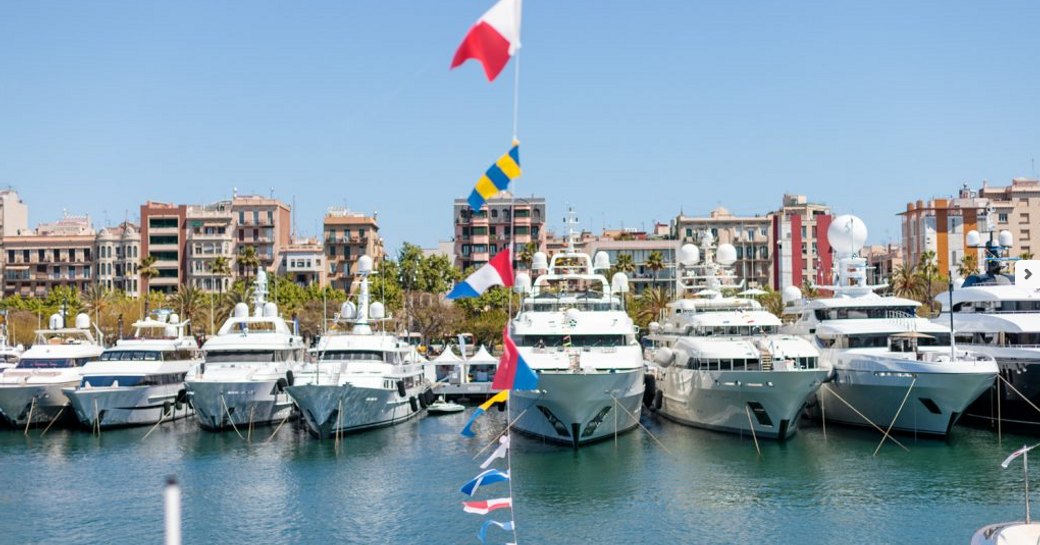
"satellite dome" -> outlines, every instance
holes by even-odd
[[[629,293],[629,280],[627,275],[622,272],[617,272],[612,276],[611,283],[611,288],[614,293]]]
[[[263,307],[263,316],[269,318],[277,317],[278,313],[277,305],[273,302],[266,302]]]
[[[64,327],[64,321],[62,315],[58,313],[54,313],[49,318],[49,325],[50,329],[60,329]]]
[[[169,323],[173,323],[175,324],[180,322],[180,318],[178,314],[175,313],[171,313],[168,319]]]
[[[799,287],[795,286],[787,286],[782,291],[782,301],[786,303],[799,300],[802,296],[802,293]]]
[[[385,318],[385,308],[383,304],[379,302],[375,302],[370,305],[370,314],[373,319],[381,319]]]
[[[348,301],[341,304],[340,315],[341,319],[350,320],[354,319],[356,316],[356,308],[354,303]]]
[[[594,263],[594,269],[609,269],[611,265],[608,254],[604,251],[600,251],[595,254]]]
[[[243,302],[238,302],[234,307],[233,314],[235,318],[247,318],[249,315],[249,308],[247,304]]]
[[[534,252],[532,259],[532,270],[544,270],[548,269],[548,260],[547,255],[543,252]]]
[[[84,313],[80,313],[76,316],[74,324],[77,329],[89,329],[90,325],[90,320],[89,315]]]
[[[371,274],[373,269],[373,261],[371,257],[367,255],[363,255],[358,259],[357,272],[360,274]]]
[[[716,261],[723,266],[729,266],[736,262],[737,258],[736,248],[731,244],[726,243],[718,246],[716,253]]]
[[[966,235],[966,246],[973,247],[979,246],[981,241],[979,232],[975,230],[970,230]]]
[[[1006,230],[999,231],[998,240],[999,244],[1003,247],[1007,248],[1013,246],[1013,237],[1010,231]]]
[[[529,274],[525,272],[520,272],[516,274],[514,285],[514,291],[518,293],[528,293],[531,292],[532,282]]]
[[[670,366],[676,354],[669,348],[663,347],[654,352],[653,361],[659,366],[663,368]]]
[[[684,244],[679,251],[679,262],[685,266],[692,266],[697,264],[700,259],[700,251],[698,247],[692,244]]]
[[[838,254],[855,254],[863,247],[867,240],[868,232],[866,225],[861,219],[853,215],[845,214],[833,219],[827,233],[829,244]]]

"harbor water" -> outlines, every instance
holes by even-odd
[[[989,523],[1023,517],[1021,465],[1002,471],[999,461],[1029,439],[1006,435],[998,446],[996,432],[958,427],[947,441],[900,436],[909,453],[890,443],[872,456],[881,434],[869,431],[806,426],[788,443],[762,442],[760,457],[751,438],[697,430],[644,415],[643,423],[662,445],[642,429],[575,451],[524,437],[513,437],[513,492],[519,544],[817,543],[868,544],[889,543],[941,544],[967,543],[974,530]],[[344,437],[341,442],[317,440],[287,424],[266,442],[273,429],[258,428],[249,443],[232,433],[201,432],[190,419],[164,425],[145,439],[146,428],[105,431],[99,439],[88,432],[60,430],[47,433],[0,430],[0,543],[82,544],[87,543],[141,544],[162,542],[162,488],[165,476],[175,474],[183,486],[184,543],[478,544],[477,531],[484,518],[509,519],[503,510],[484,517],[462,512],[459,486],[480,472],[481,449],[505,423],[505,414],[494,411],[477,422],[475,440],[458,435],[468,413],[418,419],[393,427]],[[491,485],[477,497],[507,496],[504,485]],[[511,536],[492,528],[489,543],[505,543]]]

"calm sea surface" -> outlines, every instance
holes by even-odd
[[[514,499],[520,544],[826,543],[862,544],[897,543],[936,544],[967,543],[976,527],[1022,517],[1021,465],[1001,471],[999,461],[1029,439],[1005,435],[1002,447],[992,432],[959,427],[948,441],[902,438],[910,453],[888,444],[872,458],[880,434],[828,427],[826,440],[820,427],[809,425],[787,444],[763,443],[760,458],[750,439],[698,430],[643,416],[643,422],[668,450],[639,430],[576,452],[523,437],[513,438]],[[478,438],[467,441],[458,434],[467,414],[428,417],[391,428],[346,437],[339,447],[286,425],[267,443],[271,429],[260,429],[249,444],[232,433],[214,434],[198,430],[193,421],[170,423],[142,441],[146,429],[108,431],[99,439],[86,432],[61,430],[24,437],[20,431],[0,430],[0,544],[162,543],[162,494],[165,475],[176,474],[184,487],[184,543],[479,544],[476,534],[483,517],[461,512],[459,486],[480,472],[475,454],[505,422],[504,414],[493,412],[478,423]],[[506,487],[495,484],[479,497],[506,496]],[[506,543],[507,535],[492,528],[489,542]]]

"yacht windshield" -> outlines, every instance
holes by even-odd
[[[844,307],[838,308],[816,309],[815,314],[817,320],[868,319],[899,318],[915,316],[915,309],[911,306],[904,307]]]
[[[843,348],[882,348],[889,347],[892,334],[884,333],[882,334],[870,334],[852,335],[847,337],[847,345]],[[950,346],[950,335],[947,333],[930,333],[916,338],[916,343],[918,347],[941,346]]]
[[[977,312],[981,313],[1016,312],[1040,312],[1040,301],[1034,300],[1023,300],[1019,301],[1011,300],[1006,300],[1002,301],[968,301],[954,304],[954,312]]]
[[[393,362],[395,354],[381,351],[363,350],[336,350],[334,351],[319,351],[318,356],[321,361],[358,361]]]
[[[694,328],[690,334],[692,336],[749,336],[769,334],[776,334],[779,327],[771,325],[744,325],[742,326],[699,326]]]
[[[88,362],[89,358],[80,358],[76,359],[66,358],[31,358],[29,359],[23,359],[18,363],[17,368],[22,369],[41,369],[68,368],[80,366]]]
[[[627,344],[624,335],[528,335],[515,338],[516,345],[540,348],[547,347],[608,347],[623,346]]]
[[[121,350],[111,350],[103,353],[100,358],[103,361],[158,361],[162,360],[162,353],[158,351],[143,351]]]
[[[263,362],[287,361],[287,353],[268,350],[221,350],[206,352],[205,359],[207,363]]]

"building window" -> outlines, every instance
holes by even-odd
[[[154,235],[149,237],[149,243],[153,245],[172,244],[178,244],[178,237],[175,235]]]
[[[491,216],[493,219],[497,219],[499,215],[499,213],[497,209],[493,209],[491,212]]]
[[[998,223],[1000,223],[1004,224],[1008,223],[1008,214],[1006,213],[999,213],[998,216]]]
[[[267,220],[268,224],[273,224],[273,211],[269,210],[267,212]]]
[[[1022,229],[1020,233],[1019,241],[1026,241],[1030,240],[1030,231],[1027,229]]]
[[[329,248],[329,256],[334,258],[335,256],[336,258],[336,248],[334,245],[330,245]]]
[[[178,228],[178,218],[149,218],[149,228]]]
[[[1020,217],[1020,223],[1024,224],[1028,224],[1030,219],[1028,213],[1022,213]]]

